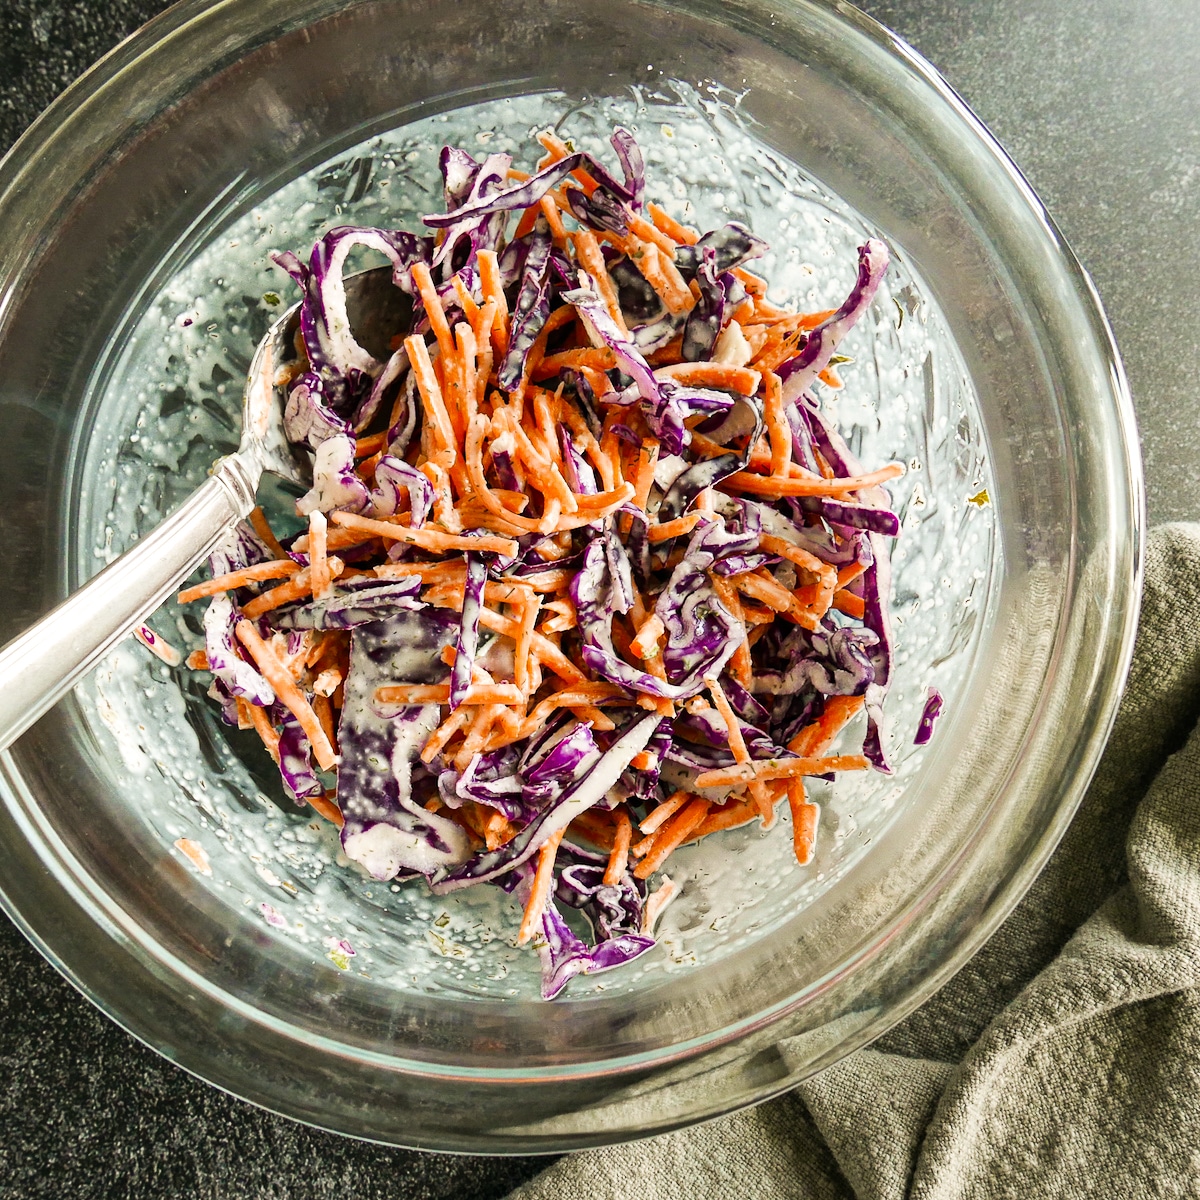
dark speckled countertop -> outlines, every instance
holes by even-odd
[[[1175,0],[881,0],[861,6],[910,42],[937,66],[992,130],[1029,178],[1097,284],[1126,364],[1140,423],[1152,522],[1200,518],[1200,423],[1195,419],[1193,393],[1200,370],[1200,288],[1195,284],[1200,206],[1200,4]],[[453,1158],[380,1148],[309,1130],[231,1099],[166,1063],[93,1010],[0,917],[0,1198],[44,1196],[293,1200],[498,1197],[538,1169],[538,1159]],[[0,0],[0,149],[6,149],[41,109],[114,43],[166,6],[151,0]]]

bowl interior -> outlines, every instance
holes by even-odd
[[[813,790],[825,812],[815,864],[796,867],[788,828],[730,831],[671,860],[685,891],[663,917],[661,945],[625,970],[575,981],[552,1006],[537,1000],[537,958],[513,945],[516,908],[495,888],[434,898],[423,886],[378,884],[346,864],[329,829],[289,804],[252,738],[226,729],[188,671],[169,671],[132,642],[120,649],[4,762],[14,826],[82,916],[69,953],[30,912],[21,878],[3,875],[8,902],[40,940],[120,1018],[193,1069],[300,1116],[409,1144],[478,1145],[537,1128],[555,1145],[595,1139],[596,1076],[655,1079],[669,1061],[716,1050],[785,1016],[794,1056],[783,1068],[659,1106],[660,1126],[744,1102],[903,1010],[995,917],[1053,843],[1108,717],[1128,646],[1139,512],[1119,378],[1085,286],[1020,181],[953,102],[867,23],[806,3],[773,22],[756,6],[485,3],[226,5],[179,14],[140,52],[141,104],[119,112],[120,73],[94,92],[92,160],[67,121],[41,150],[64,161],[44,239],[13,260],[19,286],[0,327],[0,369],[19,414],[0,482],[36,549],[33,576],[3,599],[14,625],[154,526],[236,442],[241,381],[254,343],[291,289],[266,259],[269,249],[301,250],[333,223],[414,227],[437,203],[436,151],[445,141],[531,160],[530,133],[550,124],[597,152],[613,122],[631,126],[648,152],[651,197],[701,228],[740,218],[771,243],[772,298],[816,308],[836,306],[853,280],[854,248],[868,233],[888,240],[896,260],[870,313],[846,342],[845,389],[825,401],[868,466],[900,458],[910,469],[891,489],[905,529],[893,555],[897,672],[888,706],[893,776],[861,775]],[[514,1118],[502,1087],[467,1117],[431,1107],[419,1121],[365,1112],[354,1088],[404,1073],[441,1095],[488,1082],[541,1087],[528,1112]],[[166,1011],[146,1013],[144,975],[163,993],[200,995],[214,1016],[189,1053]],[[124,1004],[104,991],[83,931],[91,920],[133,959]],[[169,604],[151,624],[185,652],[199,644],[197,614]],[[911,745],[927,686],[944,692],[948,709],[929,748]],[[624,1135],[653,1123],[630,1100],[599,1137]],[[184,837],[204,847],[210,871],[198,870],[173,844]],[[1089,625],[1078,612],[1080,590],[1109,604]],[[320,1067],[289,1063],[286,1046],[309,1048]],[[261,1061],[269,1042],[287,1064],[274,1078]],[[339,1096],[314,1106],[328,1074]]]

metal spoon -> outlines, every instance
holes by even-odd
[[[295,357],[294,337],[300,317],[297,304],[275,321],[256,347],[243,393],[242,434],[238,451],[215,462],[210,476],[170,517],[30,628],[0,649],[0,750],[4,749],[51,707],[119,641],[128,635],[170,596],[236,524],[250,512],[264,470],[306,488],[311,480],[311,462],[288,443],[283,428],[284,391],[274,384],[279,368]],[[371,352],[382,344],[386,358],[387,336],[397,328],[398,305],[407,299],[391,282],[391,267],[374,269],[346,278],[347,310],[355,338]]]

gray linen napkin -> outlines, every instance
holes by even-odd
[[[1200,730],[1192,731],[1200,712],[1200,525],[1170,525],[1151,533],[1141,623],[1128,687],[1098,773],[1066,835],[1025,898],[980,952],[927,1003],[873,1044],[803,1082],[787,1096],[709,1124],[642,1143],[567,1156],[510,1196],[510,1200],[604,1197],[608,1200],[728,1200],[734,1186],[739,1200],[985,1200],[1066,1197],[1167,1197],[1200,1196]]]

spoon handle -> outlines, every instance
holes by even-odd
[[[248,463],[235,455],[219,461],[210,477],[177,511],[39,621],[0,650],[0,751],[8,746],[54,704],[119,641],[129,634],[181,584],[235,522],[248,514],[255,501],[255,481]]]

